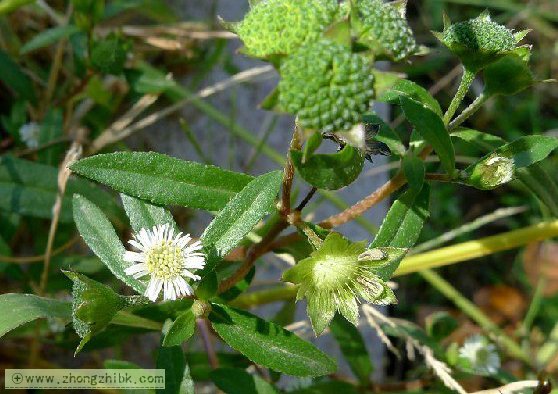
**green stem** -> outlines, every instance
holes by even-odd
[[[242,294],[229,304],[232,306],[246,308],[265,304],[293,299],[296,295],[297,290],[297,286],[291,285],[278,286],[279,287],[246,293]]]
[[[450,104],[444,116],[444,124],[447,126],[450,122],[469,89],[469,88],[475,77],[475,73],[465,68],[464,67],[462,78],[459,86],[457,91]]]
[[[148,329],[157,331],[162,329],[163,325],[159,322],[147,319],[133,314],[129,312],[124,311],[120,310],[112,319],[111,324],[132,327]]]
[[[471,116],[490,98],[483,93],[481,93],[465,110],[452,121],[450,122],[448,127],[448,131],[451,131],[455,129],[459,126],[467,119]]]
[[[482,328],[486,331],[495,335],[497,341],[506,351],[511,356],[521,360],[528,364],[532,363],[530,358],[513,339],[508,336],[492,321],[475,305],[458,292],[452,285],[432,270],[424,270],[419,273],[423,278],[457,306],[468,316]]]

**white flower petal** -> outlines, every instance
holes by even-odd
[[[125,251],[125,253],[123,259],[128,262],[139,262],[143,263],[146,262],[146,255],[143,253],[139,253],[131,251]]]
[[[163,281],[161,279],[151,278],[151,279],[148,285],[144,294],[147,297],[152,301],[155,302],[157,299],[163,285]]]
[[[125,269],[125,273],[128,275],[132,276],[137,279],[150,274],[149,273],[146,263],[139,263],[130,266]]]

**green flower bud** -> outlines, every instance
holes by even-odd
[[[321,334],[338,310],[350,323],[358,324],[358,304],[361,299],[376,304],[390,304],[396,302],[395,294],[379,276],[381,268],[396,259],[400,259],[405,253],[406,249],[390,248],[379,248],[367,251],[364,243],[352,243],[337,233],[330,233],[325,239],[321,247],[295,266],[284,273],[283,280],[294,283],[299,285],[297,299],[307,298],[307,309],[313,328],[317,335]]]
[[[372,66],[368,59],[360,55],[351,53],[349,48],[326,40],[322,40],[302,47],[296,52],[284,60],[280,69],[282,79],[279,83],[279,105],[288,112],[297,115],[299,124],[306,129],[330,132],[346,130],[360,122],[363,114],[369,110],[374,93],[373,87],[374,77],[371,72]]]
[[[245,45],[244,52],[251,56],[263,58],[275,54],[290,54],[303,44],[319,40],[323,32],[333,21],[339,9],[337,0],[266,0],[257,2],[241,22],[233,28]]]
[[[357,27],[360,33],[360,41],[370,46],[377,56],[382,56],[395,61],[400,61],[417,52],[418,48],[411,30],[405,17],[405,3],[398,4],[392,3],[386,3],[382,0],[358,0],[356,4],[357,20]]]
[[[496,154],[493,154],[477,164],[473,169],[468,181],[468,183],[480,189],[487,190],[493,189],[512,180],[514,176],[515,165],[513,159],[508,157]]]
[[[436,37],[456,55],[459,57],[465,66],[473,71],[477,71],[498,60],[503,56],[512,52],[517,49],[517,44],[524,38],[528,31],[524,31],[515,33],[504,26],[492,21],[488,13],[484,12],[476,18],[454,24],[451,24],[446,18],[444,31],[440,33],[434,33]]]

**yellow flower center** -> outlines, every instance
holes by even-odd
[[[174,246],[171,242],[164,240],[158,245],[151,248],[147,254],[146,264],[149,272],[158,279],[167,280],[175,278],[180,275],[182,271],[183,257],[182,250],[178,247]]]

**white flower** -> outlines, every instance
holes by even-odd
[[[472,370],[479,375],[491,375],[496,373],[500,367],[500,360],[494,344],[489,343],[487,339],[480,335],[471,335],[459,350],[459,356],[469,362]]]
[[[40,126],[36,122],[31,122],[21,126],[19,130],[20,137],[25,144],[26,144],[28,148],[34,149],[38,147],[39,145]]]
[[[205,255],[201,252],[202,246],[200,241],[191,242],[193,238],[188,234],[179,233],[175,235],[174,229],[168,224],[154,226],[151,230],[142,228],[129,243],[140,251],[139,252],[125,251],[124,260],[128,262],[136,263],[126,268],[125,273],[137,279],[149,275],[150,279],[144,295],[152,301],[156,301],[162,289],[164,300],[174,300],[183,296],[193,295],[193,288],[186,282],[185,277],[195,280],[201,280],[200,276],[193,274],[191,270],[202,269],[205,265]]]

